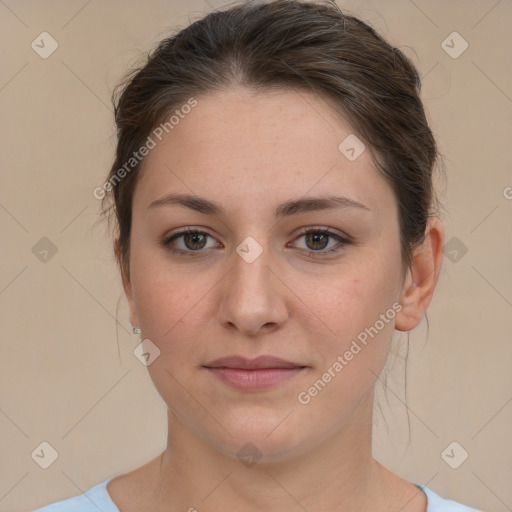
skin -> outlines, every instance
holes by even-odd
[[[198,105],[148,154],[134,194],[129,271],[122,275],[132,325],[142,329],[141,339],[151,339],[161,354],[147,367],[152,381],[168,407],[168,444],[162,455],[135,470],[112,480],[106,489],[122,512],[141,510],[235,510],[380,511],[425,512],[427,497],[414,485],[388,471],[371,457],[372,404],[375,382],[387,359],[393,330],[410,331],[421,321],[437,283],[442,260],[443,228],[437,217],[429,219],[425,238],[405,276],[401,273],[398,214],[394,192],[373,164],[368,148],[354,161],[349,161],[337,147],[353,130],[327,100],[308,92],[287,91],[255,93],[239,88],[197,97]],[[246,392],[229,387],[202,366],[214,359],[235,354],[249,358],[269,354],[307,366],[302,372],[269,390]],[[298,402],[298,392],[307,391],[348,348],[357,335],[398,302],[403,308],[306,406]],[[289,200],[328,195],[346,196],[367,206],[370,211],[354,208],[302,212],[277,220],[273,215],[275,207]],[[202,213],[177,205],[148,208],[153,201],[169,193],[192,194],[220,203],[226,213],[220,216]],[[189,257],[172,253],[160,243],[169,235],[190,226],[208,233],[207,242],[179,237],[172,247],[201,254]],[[298,233],[305,228],[327,228],[356,242],[342,245],[332,236],[324,245]],[[250,264],[235,251],[248,235],[254,238],[264,251]],[[246,467],[236,454],[248,441],[257,447],[262,457],[253,467]],[[339,248],[327,254],[325,246]]]

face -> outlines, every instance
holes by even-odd
[[[368,406],[376,379],[384,364],[400,306],[402,286],[398,213],[393,191],[373,164],[367,147],[354,161],[350,150],[344,154],[338,147],[354,130],[324,99],[310,93],[285,91],[254,94],[242,89],[197,97],[197,104],[149,153],[134,194],[130,255],[130,276],[124,283],[133,322],[161,353],[147,368],[154,383],[170,411],[170,419],[207,444],[233,456],[249,441],[270,461],[306,452],[350,427],[366,411],[365,422],[370,423]],[[170,195],[193,195],[197,202],[170,200]],[[344,198],[324,203],[328,197]]]

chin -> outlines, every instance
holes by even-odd
[[[284,462],[300,454],[305,451],[302,443],[294,443],[287,439],[282,438],[270,440],[263,436],[258,438],[239,440],[230,439],[227,444],[217,445],[218,449],[232,458],[237,459],[248,467],[251,467],[257,463],[260,465],[280,462]]]
[[[307,451],[307,445],[311,442],[311,438],[315,434],[306,432],[292,418],[289,410],[279,414],[275,413],[265,415],[260,412],[245,412],[242,417],[237,414],[232,417],[228,415],[224,417],[223,425],[233,437],[226,434],[220,439],[216,438],[211,440],[220,451],[243,462],[246,458],[262,463],[284,461],[303,452]]]

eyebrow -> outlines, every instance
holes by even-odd
[[[277,218],[281,218],[289,216],[313,211],[339,209],[342,208],[355,208],[366,211],[372,211],[367,206],[350,198],[337,196],[324,196],[322,197],[307,197],[296,200],[291,200],[281,204],[275,210],[273,215]],[[174,194],[170,193],[154,201],[149,205],[148,210],[156,207],[178,205],[203,214],[209,215],[226,216],[226,211],[219,203],[199,196],[186,194]]]

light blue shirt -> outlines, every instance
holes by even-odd
[[[71,497],[58,502],[53,503],[33,511],[36,512],[120,512],[108,493],[106,487],[109,481],[115,477],[112,477],[94,486],[83,494]],[[428,488],[419,484],[414,484],[424,491],[428,500],[427,512],[482,512],[472,508],[451,500],[443,498]]]

